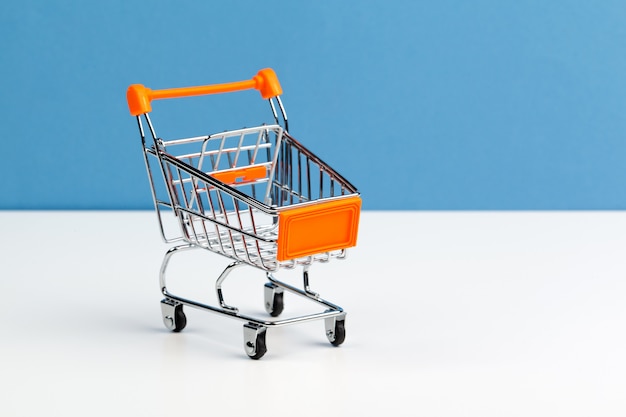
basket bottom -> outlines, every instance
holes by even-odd
[[[191,244],[267,271],[275,271],[281,268],[291,268],[308,265],[317,262],[327,262],[334,257],[340,259],[346,256],[346,249],[336,250],[299,258],[281,261],[277,261],[277,245],[278,229],[276,225],[262,226],[255,229],[251,227],[243,228],[244,232],[258,236],[258,238],[252,237],[240,232],[231,230],[201,219],[193,222],[193,227],[188,227],[194,231],[186,241]],[[203,232],[198,233],[199,229]]]

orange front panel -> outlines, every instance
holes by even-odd
[[[330,251],[348,248],[356,245],[361,202],[360,197],[355,196],[344,199],[284,210],[279,213],[279,228],[277,261],[283,261]]]

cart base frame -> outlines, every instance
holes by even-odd
[[[264,288],[265,310],[273,317],[277,317],[283,311],[283,295],[285,291],[307,299],[323,307],[323,311],[316,313],[281,319],[269,320],[240,313],[238,309],[225,303],[222,291],[222,284],[233,270],[245,264],[240,261],[234,261],[226,267],[216,281],[216,292],[220,306],[214,306],[178,296],[168,291],[166,283],[166,274],[169,263],[173,255],[193,249],[204,249],[197,246],[189,244],[174,246],[166,252],[162,262],[159,276],[162,294],[166,297],[161,301],[162,316],[165,327],[175,332],[181,331],[186,325],[186,318],[182,306],[186,306],[232,318],[244,322],[244,350],[251,359],[260,359],[267,352],[266,337],[266,329],[319,320],[324,320],[326,337],[333,346],[338,346],[345,341],[345,324],[346,312],[339,306],[327,301],[311,290],[309,284],[308,265],[303,266],[303,290],[276,279],[270,272],[266,272],[267,282]]]

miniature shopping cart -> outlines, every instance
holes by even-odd
[[[165,253],[160,272],[160,284],[164,298],[161,302],[162,315],[165,327],[177,333],[187,325],[183,305],[221,314],[244,322],[244,348],[249,357],[259,360],[266,352],[266,329],[315,320],[324,320],[326,335],[332,345],[339,346],[345,339],[345,313],[342,308],[321,298],[309,285],[309,269],[314,263],[345,258],[347,249],[356,244],[361,202],[356,188],[288,133],[287,118],[280,96],[282,90],[273,69],[262,69],[251,80],[206,86],[155,90],[136,84],[129,87],[127,97],[130,112],[137,120],[143,147],[144,157],[162,237],[166,243],[177,243]],[[230,92],[255,88],[269,102],[273,117],[271,124],[201,136],[177,139],[163,139],[158,136],[149,116],[152,100]],[[196,248],[212,251],[232,260],[217,279],[215,286],[218,305],[210,305],[172,294],[166,287],[166,271],[171,257],[175,254]],[[232,270],[243,265],[249,265],[265,272],[268,281],[264,286],[265,309],[272,318],[257,318],[246,315],[224,301],[222,284]],[[301,296],[318,304],[321,311],[309,315],[277,319],[283,309],[283,296],[285,291]],[[278,280],[273,274],[281,269],[303,267],[303,289]],[[165,215],[176,220],[175,233],[165,229]],[[146,140],[145,123],[153,140]],[[277,114],[275,100],[279,107],[281,118]]]

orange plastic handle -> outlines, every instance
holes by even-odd
[[[253,78],[249,80],[227,83],[202,86],[177,88],[158,90],[152,90],[140,84],[134,84],[129,87],[127,91],[127,101],[131,115],[138,116],[152,111],[151,104],[152,100],[214,94],[238,91],[250,89],[257,89],[260,93],[263,99],[269,99],[282,94],[282,89],[275,73],[271,68],[266,68],[259,71]]]

